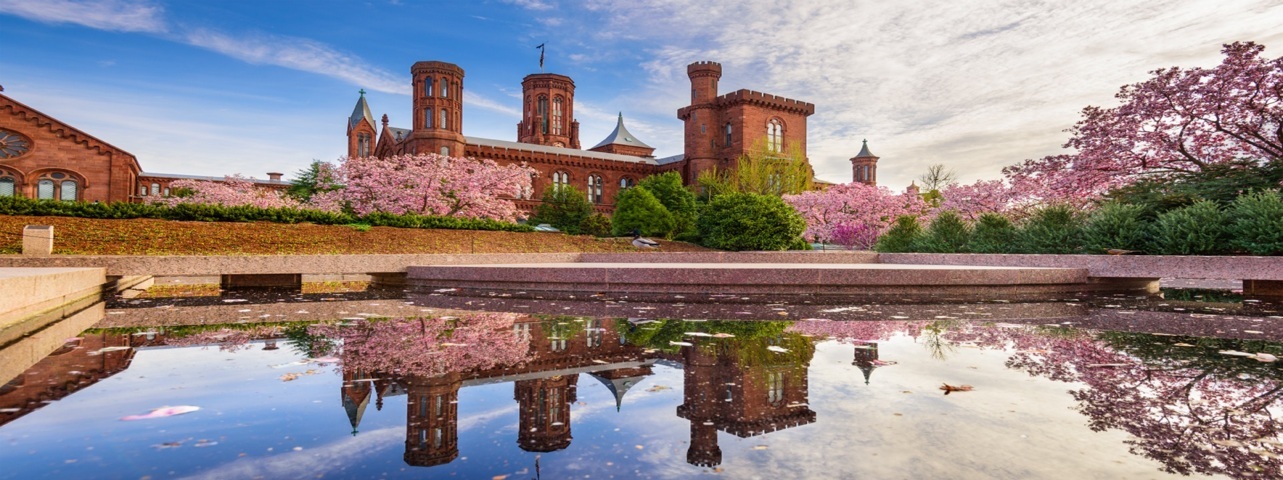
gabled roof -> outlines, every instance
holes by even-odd
[[[67,124],[0,93],[0,112],[9,111],[10,113],[62,137],[70,139],[75,143],[84,145],[86,148],[96,150],[101,153],[117,153],[134,159],[132,154]]]
[[[592,148],[597,148],[613,144],[624,145],[645,148],[653,148],[639,140],[626,129],[621,112],[618,117],[617,124],[613,132],[598,144]]]
[[[359,91],[360,96],[349,119],[349,129],[354,127],[363,119],[367,120],[372,128],[376,125],[374,118],[364,96],[365,92],[363,89]]]

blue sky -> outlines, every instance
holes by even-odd
[[[575,111],[584,145],[593,145],[609,133],[622,110],[631,131],[665,156],[682,152],[682,127],[674,113],[689,100],[685,64],[699,59],[723,63],[722,92],[746,88],[813,102],[817,113],[808,120],[809,156],[820,178],[844,183],[852,179],[849,161],[866,137],[879,161],[879,183],[900,189],[936,162],[951,167],[963,181],[998,177],[1002,166],[1060,151],[1068,129],[1085,105],[1111,105],[1120,85],[1145,79],[1148,71],[1165,66],[1209,66],[1219,62],[1219,44],[1244,39],[1266,44],[1268,57],[1283,56],[1283,0],[1207,0],[1120,2],[1114,0],[1046,1],[895,2],[798,0],[758,1],[709,0],[694,6],[682,0],[482,0],[473,2],[390,0],[355,2],[316,1],[0,0],[0,80],[4,93],[135,154],[146,171],[206,175],[241,173],[264,179],[266,171],[296,172],[314,159],[331,161],[345,153],[344,120],[364,87],[375,115],[388,114],[393,126],[409,126],[409,66],[417,60],[440,60],[458,64],[466,71],[464,133],[470,136],[515,140],[521,77],[538,71],[536,44],[548,42],[546,71],[571,75],[577,86]]]

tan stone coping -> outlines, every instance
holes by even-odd
[[[1027,254],[951,254],[883,253],[878,255],[879,261],[884,263],[905,264],[1075,268],[1087,268],[1090,276],[1100,278],[1164,278],[1254,280],[1283,280],[1283,257],[1245,256],[1180,256],[1158,255],[1049,255]]]

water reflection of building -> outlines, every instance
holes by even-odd
[[[457,425],[458,419],[457,401],[461,387],[513,381],[519,416],[518,446],[526,451],[547,452],[568,448],[572,441],[570,411],[577,398],[577,390],[580,374],[590,375],[606,386],[614,396],[618,411],[628,389],[650,374],[655,358],[646,358],[644,348],[626,343],[612,320],[589,320],[524,318],[514,324],[513,333],[530,342],[527,360],[521,364],[478,371],[459,372],[433,377],[409,376],[389,377],[344,367],[341,398],[355,435],[372,395],[377,410],[386,397],[407,395],[406,463],[415,466],[429,466],[447,463],[458,457]]]
[[[21,374],[0,387],[0,427],[48,404],[94,384],[128,368],[138,347],[162,344],[165,335],[156,331],[137,334],[121,333],[103,333],[87,334],[71,339],[63,346]]]
[[[883,364],[878,357],[878,342],[866,341],[864,342],[856,342],[855,344],[853,365],[859,368],[863,375],[865,384],[869,385],[871,374],[875,369]]]
[[[717,434],[719,430],[744,438],[811,423],[816,420],[816,414],[808,406],[808,369],[814,350],[809,342],[802,340],[795,342],[788,348],[779,347],[779,338],[730,341],[726,339],[696,339],[693,346],[683,347],[684,377],[684,403],[677,407],[677,415],[691,422],[691,438],[686,460],[693,465],[708,467],[719,465],[722,460]]]

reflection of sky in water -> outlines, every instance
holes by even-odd
[[[522,451],[517,444],[518,413],[511,382],[464,387],[459,394],[459,458],[437,468],[405,465],[406,396],[387,397],[380,412],[371,400],[355,437],[340,400],[341,381],[331,364],[271,368],[300,358],[288,348],[225,353],[213,348],[153,348],[140,350],[128,369],[0,428],[0,478],[135,478],[144,477],[263,478],[414,476],[473,478],[534,478],[536,456],[542,478],[681,478],[715,472],[685,463],[691,424],[674,413],[683,400],[683,371],[660,364],[626,395],[618,413],[611,392],[585,373],[579,376],[577,402],[571,406],[573,442],[566,450],[539,454]],[[719,475],[731,478],[1153,478],[1165,476],[1158,463],[1128,453],[1123,432],[1091,432],[1066,391],[1076,387],[1004,367],[1008,352],[958,346],[945,360],[933,359],[928,349],[909,336],[899,335],[879,344],[879,357],[899,364],[877,368],[867,386],[859,369],[852,365],[853,346],[823,341],[810,362],[809,401],[817,422],[748,438],[718,433],[723,458]],[[176,417],[126,422],[117,419],[167,405],[196,405],[201,411]],[[974,385],[975,391],[941,395],[940,383]],[[281,374],[318,371],[284,383]],[[167,442],[183,442],[178,448],[156,448]],[[199,440],[218,443],[197,448]]]

